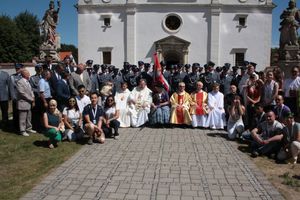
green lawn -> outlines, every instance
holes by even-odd
[[[40,134],[31,134],[30,137],[26,137],[10,133],[0,131],[0,199],[2,200],[17,199],[21,197],[37,184],[49,171],[62,163],[79,150],[82,145],[71,142],[59,143],[57,148],[50,150],[47,146],[46,138]]]

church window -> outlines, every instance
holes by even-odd
[[[180,28],[182,25],[182,20],[180,16],[176,14],[170,14],[165,17],[163,25],[164,25],[165,30],[172,33],[177,32],[178,32]]]
[[[245,59],[245,53],[236,53],[235,56],[235,66],[242,66]]]
[[[111,64],[111,58],[112,54],[111,56],[111,51],[103,51],[103,64]]]
[[[239,26],[246,26],[246,18],[244,17],[239,17]]]
[[[109,26],[111,25],[111,18],[107,17],[105,18],[104,19],[104,26],[108,27]]]

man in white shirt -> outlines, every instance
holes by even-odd
[[[84,94],[86,94],[86,90],[84,85],[79,85],[77,89],[77,90],[79,93],[80,94],[76,96],[77,105],[78,105],[80,113],[82,113],[84,109],[85,106],[92,103],[91,102],[90,97]]]

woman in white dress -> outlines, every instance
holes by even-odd
[[[229,108],[229,117],[227,127],[228,137],[230,140],[234,140],[238,134],[242,134],[242,133],[244,130],[244,125],[243,120],[242,118],[245,113],[245,108],[241,103],[241,97],[238,95],[237,94],[234,98],[232,103],[230,107]]]
[[[220,92],[219,91],[219,85],[218,83],[214,83],[213,87],[213,91],[208,94],[208,104],[209,110],[210,110],[208,115],[206,127],[208,127],[212,129],[224,129],[224,127],[226,124],[225,116],[224,103],[224,95]]]
[[[128,100],[130,93],[130,92],[127,87],[128,87],[127,83],[126,82],[122,82],[124,83],[121,83],[121,90],[116,93],[115,98],[116,106],[119,111],[119,116],[118,120],[120,123],[120,127],[130,127],[130,116],[128,108]]]

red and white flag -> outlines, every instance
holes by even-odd
[[[162,73],[162,69],[158,58],[157,53],[154,53],[154,69],[153,67],[154,74],[153,72],[154,76],[154,84],[161,83],[164,87],[167,92],[169,92],[170,88],[170,87],[167,81],[163,75]]]

